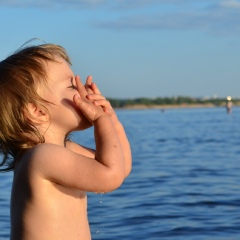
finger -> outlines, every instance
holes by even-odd
[[[101,93],[96,84],[97,83],[92,82],[91,87],[91,88],[95,94],[101,94]]]
[[[90,86],[91,86],[92,82],[92,76],[88,76],[86,80],[86,84]]]
[[[86,80],[85,87],[88,93],[88,94],[92,94],[93,92],[91,85],[92,85],[92,76],[88,76]]]
[[[113,110],[108,108],[105,108],[103,109],[105,113],[107,113],[110,117],[113,113]]]
[[[75,94],[73,98],[73,99],[75,103],[83,114],[84,114],[87,119],[91,122],[94,120],[94,115],[95,117],[96,113],[89,103],[85,102],[78,94]]]
[[[87,97],[89,100],[105,100],[107,99],[103,96],[98,94],[88,94]]]
[[[83,101],[81,98],[78,94],[75,94],[73,97],[74,102],[79,106],[85,103]]]
[[[105,99],[98,99],[100,100],[96,100],[93,102],[95,106],[100,106],[104,108],[112,109],[112,107],[110,103],[110,102]]]
[[[75,78],[77,89],[79,93],[82,98],[86,98],[87,94],[87,92],[84,86],[81,81],[80,77],[78,76],[75,77]]]
[[[73,100],[80,110],[84,109],[86,105],[86,104],[82,98],[81,99],[80,95],[76,94],[73,96]]]

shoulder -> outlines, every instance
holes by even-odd
[[[21,156],[19,160],[19,162],[27,164],[30,166],[35,167],[50,165],[50,163],[59,163],[64,161],[68,161],[70,159],[85,157],[94,158],[95,156],[95,151],[91,149],[82,146],[76,143],[68,141],[65,147],[58,145],[49,143],[45,143],[37,145],[31,149],[25,151]]]
[[[54,144],[48,143],[43,143],[25,151],[21,156],[18,161],[18,165],[16,171],[20,172],[24,172],[24,171],[33,176],[40,176],[45,179],[50,178],[53,172],[60,172],[59,168],[66,170],[73,160],[80,159],[83,157],[81,155],[77,154],[70,150],[62,146]]]
[[[17,165],[21,166],[22,165],[26,165],[26,164],[31,166],[37,162],[45,160],[43,159],[46,158],[51,158],[54,154],[59,153],[62,151],[64,151],[64,147],[57,145],[45,143],[37,145],[36,146],[30,149],[25,150],[20,156],[17,160]]]
[[[48,162],[53,160],[54,159],[53,155],[58,156],[56,155],[61,154],[61,150],[65,148],[62,147],[57,145],[51,144],[47,144],[43,143],[45,144],[39,144],[32,148],[24,150],[21,154],[16,160],[15,168],[14,171],[14,175],[20,177],[20,176],[24,177],[25,176],[30,177],[37,176],[36,173],[42,173],[39,170],[43,169],[44,164],[46,167]]]
[[[19,160],[19,165],[17,168],[17,172],[23,175],[23,173],[29,177],[31,176],[35,179],[42,179],[57,183],[64,186],[75,188],[83,190],[87,190],[91,189],[91,185],[86,184],[90,178],[92,179],[95,172],[93,169],[98,169],[99,167],[102,171],[106,169],[91,156],[95,156],[89,150],[75,143],[70,143],[70,145],[65,147],[59,146],[59,145],[43,143],[38,145],[33,148],[28,150],[23,154]]]
[[[36,159],[37,160],[40,161],[44,159],[45,158],[50,158],[54,155],[63,152],[61,151],[65,151],[65,148],[61,146],[53,144],[44,143],[42,144],[36,145],[36,146],[30,149],[24,151],[21,155],[19,159],[19,162],[25,162],[34,163]]]

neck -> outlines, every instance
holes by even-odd
[[[48,127],[47,129],[42,127],[42,128],[38,130],[41,132],[45,139],[46,144],[47,143],[50,143],[58,145],[65,147],[66,145],[66,140],[68,135],[67,133],[59,132],[53,129],[50,128],[52,127]]]

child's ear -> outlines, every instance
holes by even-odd
[[[41,123],[46,123],[49,119],[49,117],[47,109],[42,106],[36,105],[32,103],[28,103],[25,111],[25,115],[29,122],[30,121],[32,124],[36,125],[43,124]]]

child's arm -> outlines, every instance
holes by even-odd
[[[125,162],[125,176],[126,178],[129,174],[131,170],[132,164],[132,159],[130,145],[128,140],[124,129],[116,114],[109,101],[103,96],[102,95],[98,88],[96,84],[92,82],[92,78],[93,77],[89,76],[86,81],[85,88],[86,88],[88,93],[87,98],[93,102],[95,106],[101,106],[103,109],[111,118],[117,133],[121,144],[122,146]]]
[[[52,144],[42,144],[34,148],[31,158],[33,163],[31,166],[43,176],[47,180],[72,188],[80,189],[84,191],[101,192],[106,192],[111,191],[119,187],[124,180],[125,174],[124,158],[121,144],[111,119],[103,110],[102,107],[95,106],[92,102],[86,98],[87,92],[79,78],[76,78],[76,82],[80,98],[76,94],[74,97],[74,101],[77,106],[89,121],[93,123],[96,143],[95,159],[78,154],[65,148],[64,147]]]
[[[66,148],[72,151],[81,155],[83,155],[91,158],[95,158],[95,149],[92,149],[81,145],[72,141],[67,141],[66,144]]]

